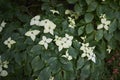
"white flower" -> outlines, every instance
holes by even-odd
[[[100,23],[97,27],[97,29],[101,29],[104,28],[106,30],[110,29],[109,28],[109,24],[110,26],[111,21],[107,20],[105,14],[104,14],[100,16],[101,20],[101,25]]]
[[[35,41],[36,35],[37,35],[41,32],[38,30],[31,30],[27,32],[26,31],[25,35],[30,37],[33,41]]]
[[[93,51],[94,51],[95,47],[89,47],[89,43],[84,44],[86,43],[82,43],[82,45],[80,49],[81,50],[84,52],[82,53],[81,57],[87,57],[89,61],[90,60],[92,60],[95,64],[96,60],[96,57]]]
[[[76,20],[70,17],[68,17],[69,21],[68,19],[69,23],[69,27],[74,28],[76,27],[75,21]]]
[[[40,20],[39,22],[40,18],[40,15],[36,15],[38,16],[33,17],[30,22],[30,25],[37,25],[38,27]]]
[[[0,33],[2,31],[6,24],[5,20],[4,22],[3,20],[0,26]]]
[[[71,10],[65,10],[65,14],[71,14]]]
[[[62,55],[62,57],[64,57],[68,59],[68,60],[72,60],[72,56],[69,55],[68,50],[67,50],[65,55]]]
[[[4,69],[5,68],[9,68],[8,67],[9,62],[8,61],[4,61],[3,64]]]
[[[89,43],[84,44],[86,43],[82,43],[82,45],[80,49],[81,50],[83,50],[85,52],[87,49],[89,45]]]
[[[0,75],[4,77],[8,75],[8,72],[6,70],[2,70],[0,73]]]
[[[65,38],[64,36],[61,41],[64,43],[64,48],[69,48],[72,44],[72,42],[73,36],[69,36],[68,34],[65,34]]]
[[[54,13],[59,14],[59,11],[54,10],[49,10],[54,14],[56,14]]]
[[[56,27],[56,25],[51,21],[47,19],[40,21],[39,26],[44,26],[44,33],[49,33],[53,35],[54,34],[54,30]]]
[[[86,36],[80,38],[84,41],[82,42],[85,42]]]
[[[44,28],[44,33],[49,33],[53,35],[54,34],[54,30],[56,26],[55,25],[51,26],[53,25],[46,25]]]
[[[44,45],[45,49],[49,48],[48,47],[48,43],[52,42],[52,39],[51,38],[47,38],[44,36],[43,36],[41,41],[39,43],[40,45]]]
[[[65,37],[61,38],[62,37],[55,36],[55,40],[54,40],[56,44],[58,47],[59,51],[60,51],[64,48],[69,48],[72,44],[72,42],[73,36],[69,36],[68,34],[65,34]]]
[[[12,45],[16,43],[16,41],[12,40],[10,36],[8,39],[4,41],[4,44],[8,46],[8,48],[11,48],[11,44]]]
[[[107,48],[107,52],[110,53],[112,49],[110,46],[106,46],[109,48]]]
[[[49,80],[54,80],[54,77],[50,76]]]

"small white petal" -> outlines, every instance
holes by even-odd
[[[45,50],[46,49],[48,48],[48,44],[46,43],[44,43]]]
[[[24,34],[27,36],[31,36],[31,31],[29,31]]]
[[[97,26],[97,29],[101,29],[105,26],[102,24],[101,24]]]
[[[72,60],[72,56],[70,56],[69,55],[68,60]]]
[[[59,11],[54,10],[49,10],[54,14],[56,14],[54,13],[59,14]]]
[[[38,30],[33,30],[33,34],[36,35],[37,35],[41,32]]]
[[[86,57],[87,55],[87,53],[84,53],[80,56],[82,57]]]
[[[64,48],[61,46],[58,47],[59,51],[60,51]]]
[[[3,21],[2,20],[1,27],[5,27],[6,23],[7,22]]]
[[[46,39],[46,36],[44,36],[42,37],[43,41],[46,41],[47,37]]]
[[[10,44],[12,44],[16,43],[13,39],[12,41],[11,39]]]
[[[8,72],[6,70],[2,70],[0,74],[0,75],[4,77],[8,75]]]
[[[0,68],[0,72],[3,70],[1,65]]]
[[[0,32],[2,32],[3,28],[3,27],[0,26]]]
[[[37,44],[44,45],[44,41],[42,40]]]
[[[33,41],[35,41],[36,36],[34,35],[32,35],[30,36]]]
[[[110,28],[106,25],[104,25],[105,30],[108,30]]]
[[[45,41],[48,43],[49,43],[53,40],[50,38],[49,38]]]

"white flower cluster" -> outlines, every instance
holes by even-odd
[[[82,45],[80,49],[81,50],[84,52],[82,53],[81,57],[87,57],[89,61],[90,60],[92,60],[95,64],[96,62],[96,56],[93,51],[94,51],[94,48],[96,47],[89,47],[89,43],[82,43]]]
[[[42,20],[40,22],[40,16],[38,15],[36,16],[31,19],[30,25],[44,26],[44,33],[49,33],[53,35],[54,34],[54,30],[56,27],[56,26],[53,22],[48,19]]]
[[[101,20],[101,25],[100,23],[97,27],[97,29],[101,29],[104,28],[106,30],[110,29],[109,28],[110,23],[112,22],[106,19],[106,15],[104,14],[103,14],[100,16]]]
[[[72,60],[72,56],[70,54],[69,56],[68,50],[67,50],[65,55],[62,55],[62,57],[64,57],[68,59],[68,60]]]
[[[0,55],[0,76],[4,77],[8,75],[8,72],[5,70],[3,70],[8,68],[8,66],[9,62],[7,61],[3,61],[2,63],[1,57]]]
[[[5,27],[6,23],[7,22],[3,21],[2,22],[0,26],[0,31],[1,33],[4,27]]]
[[[8,46],[8,48],[11,48],[12,45],[16,43],[16,41],[12,40],[10,36],[8,39],[4,41],[4,44]]]
[[[57,46],[58,46],[58,50],[60,51],[64,48],[69,48],[72,44],[73,36],[69,36],[68,34],[65,34],[65,37],[61,37],[55,36],[55,40],[54,40]]]

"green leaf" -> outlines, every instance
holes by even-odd
[[[111,41],[109,40],[113,37],[113,33],[109,33],[106,31],[104,31],[104,37],[107,41]]]
[[[63,69],[67,71],[73,71],[73,66],[72,62],[68,61],[70,62],[67,62],[67,64],[61,64]]]
[[[31,52],[37,55],[37,54],[41,54],[42,50],[41,51],[41,46],[39,45],[35,45],[35,47],[34,45],[30,51]]]
[[[114,21],[110,24],[109,29],[109,33],[110,33],[114,32],[117,28],[117,20],[115,18]]]
[[[68,51],[68,52],[72,57],[76,59],[77,57],[78,52],[72,47],[70,47]]]
[[[74,42],[73,40],[73,44],[72,42],[74,48],[78,50],[80,49],[80,44],[76,39]]]
[[[95,10],[96,10],[96,9],[98,5],[98,3],[94,1],[95,2],[90,3],[88,6],[87,12],[91,12]]]
[[[42,0],[44,2],[49,2],[49,0]],[[38,0],[40,1],[42,1],[40,0]]]
[[[91,65],[87,64],[81,69],[81,75],[80,73],[81,79],[79,80],[86,80],[86,78],[88,78],[90,74],[90,66]]]
[[[61,67],[59,62],[56,57],[51,57],[48,62],[49,62],[50,67],[49,65],[49,67],[51,71],[54,75],[56,73],[60,70],[60,66]]]
[[[80,13],[82,13],[82,8],[79,4],[75,4],[74,8],[75,12]]]
[[[88,34],[94,31],[94,26],[90,23],[91,24],[87,24],[86,27],[86,33]]]
[[[95,0],[86,0],[86,2],[88,5],[94,1]]]
[[[77,62],[77,70],[82,68],[85,63],[84,58],[80,57]]]
[[[79,0],[67,0],[68,3],[73,4],[77,2]]]
[[[51,75],[51,73],[49,67],[45,68],[40,72],[39,77],[40,80],[49,80],[49,79]]]
[[[84,26],[81,26],[78,30],[78,35],[80,36],[84,31]]]
[[[96,32],[95,39],[97,41],[98,41],[102,39],[104,32],[103,34],[103,30],[99,30]]]
[[[41,57],[37,56],[32,60],[32,63],[31,61],[32,68],[34,71],[34,72],[39,70],[43,68],[44,67],[44,63],[43,62],[40,58]]]
[[[84,18],[86,23],[90,23],[94,18],[94,15],[91,13],[86,13]]]
[[[120,41],[120,31],[116,31],[114,35],[116,40]]]
[[[116,38],[111,38],[111,39],[108,44],[109,44],[112,49],[114,49],[118,47],[118,42],[114,39]]]

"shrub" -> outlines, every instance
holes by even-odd
[[[109,66],[106,66],[106,60],[111,54],[109,53],[119,50],[120,44],[120,1],[118,0],[0,0],[0,23],[1,21],[0,30],[0,56],[1,54],[0,63],[0,79],[3,80],[61,80],[108,80],[107,76],[110,75],[111,70],[108,70]],[[116,69],[112,72],[119,72]]]

